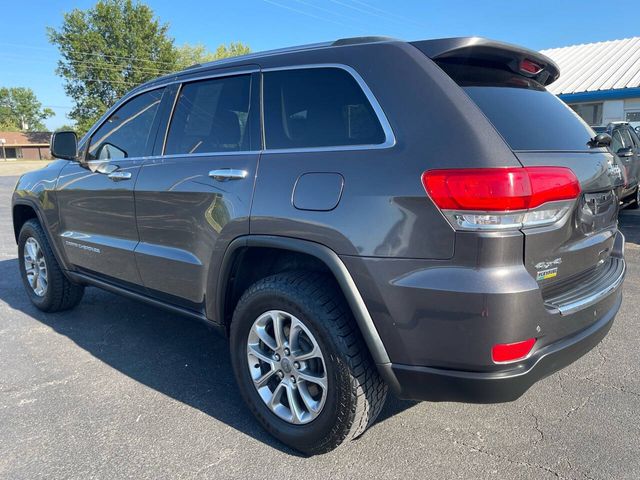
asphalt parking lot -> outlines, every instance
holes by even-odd
[[[565,370],[542,381],[515,403],[488,406],[447,403],[413,403],[390,398],[378,422],[363,437],[330,454],[304,459],[268,436],[244,407],[232,376],[226,342],[201,324],[97,289],[88,289],[82,303],[73,312],[45,315],[30,304],[21,284],[10,216],[10,194],[17,177],[0,176],[0,478],[14,479],[65,478],[89,479],[228,478],[314,479],[351,478],[508,478],[639,479],[640,471],[640,214],[624,211],[620,221],[627,238],[628,273],[624,289],[624,304],[609,335],[596,349]]]

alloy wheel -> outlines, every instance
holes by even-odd
[[[324,357],[318,343],[312,333],[298,318],[284,311],[272,310],[262,314],[254,322],[247,339],[247,361],[253,384],[264,403],[278,417],[292,424],[305,424],[311,422],[322,412],[327,396],[328,383]]]
[[[37,240],[33,237],[29,237],[24,244],[24,265],[28,282],[35,294],[40,297],[46,294],[48,283],[47,272],[47,268],[43,250]]]

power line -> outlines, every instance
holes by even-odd
[[[365,2],[361,0],[349,0],[352,2],[371,9],[386,15],[394,17],[400,20],[406,21],[418,26],[423,27],[427,27],[427,26],[410,18],[385,10]]]
[[[129,60],[134,61],[153,61],[148,58],[125,56],[111,54],[90,52],[86,52],[78,50],[71,50],[72,54],[87,56],[95,56],[108,58]],[[31,45],[17,44],[2,42],[0,42],[1,46],[19,47],[50,52],[56,51],[62,55],[64,52],[48,47],[43,47]],[[156,63],[164,65],[173,65],[173,62],[160,61],[156,61]]]
[[[129,71],[145,73],[149,73],[157,75],[162,75],[176,72],[179,70],[167,70],[151,67],[141,67],[130,65],[124,65],[120,66],[116,64],[106,64],[99,67],[101,70],[118,71],[116,72]],[[8,55],[0,52],[0,59],[9,60],[14,60],[22,62],[26,61],[33,62],[48,63],[50,60],[40,57],[33,57],[26,59],[13,56],[6,56]],[[96,65],[89,61],[75,60],[66,61],[67,64],[72,65],[81,65],[89,67],[96,67]]]
[[[384,19],[385,20],[390,20],[403,25],[404,26],[407,20],[400,20],[396,18],[391,18],[394,16],[388,12],[382,10],[380,11],[385,13],[384,14],[374,11],[361,8],[344,2],[339,0],[328,0],[333,3],[362,13]],[[369,7],[371,6],[367,4],[363,4]],[[376,8],[377,11],[381,9]],[[362,2],[359,3],[362,5]]]
[[[310,7],[330,14],[336,16],[347,19],[347,20],[352,21],[361,22],[361,20],[350,16],[339,13],[323,7],[321,7],[312,3],[308,3],[307,1],[303,0],[294,0],[297,2]]]
[[[325,17],[325,18],[316,15],[302,10],[275,2],[271,0],[262,0],[265,2],[272,5],[304,15],[315,19],[329,22],[338,25],[345,26],[351,28],[351,26],[341,22],[331,19]]]

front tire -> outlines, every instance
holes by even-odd
[[[300,271],[277,274],[258,281],[243,294],[235,310],[231,326],[231,357],[234,371],[242,396],[252,412],[267,431],[287,445],[306,454],[318,454],[330,451],[347,439],[355,439],[372,424],[382,408],[386,397],[387,387],[380,377],[345,301],[332,278],[320,273]]]
[[[84,287],[70,282],[63,273],[54,255],[45,233],[37,220],[31,219],[23,225],[18,238],[18,251],[20,271],[24,286],[31,301],[38,309],[47,312],[54,312],[66,310],[74,307],[81,301],[84,291]]]

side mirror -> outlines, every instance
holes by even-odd
[[[600,147],[606,147],[610,146],[612,138],[609,134],[605,133],[599,133],[594,137],[587,143],[589,147],[593,148]]]
[[[630,146],[625,148],[620,148],[616,153],[616,155],[622,158],[631,157],[633,156],[633,150]]]
[[[75,132],[71,131],[59,131],[53,133],[51,140],[51,153],[53,157],[68,160],[76,161],[78,156],[77,147],[77,136]]]

